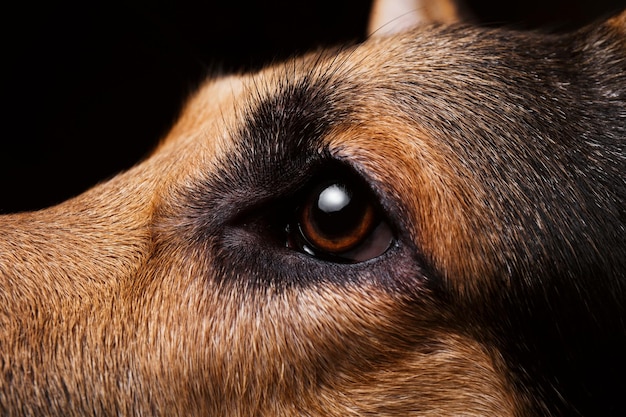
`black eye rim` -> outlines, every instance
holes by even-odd
[[[331,263],[338,265],[362,265],[384,258],[393,253],[401,246],[402,234],[398,232],[397,224],[393,215],[395,205],[386,199],[383,191],[370,181],[367,175],[347,161],[331,157],[323,157],[312,162],[293,178],[290,185],[277,190],[263,189],[260,198],[252,200],[237,209],[237,214],[231,217],[226,226],[229,230],[238,229],[236,241],[242,238],[249,244],[254,244],[264,251],[270,248],[292,259],[298,258],[312,262]],[[321,182],[332,182],[332,178],[347,178],[358,183],[367,194],[377,215],[384,221],[391,235],[388,247],[381,253],[372,259],[353,261],[335,255],[322,253],[313,250],[309,252],[291,247],[287,243],[287,234],[297,226],[293,219],[309,191]],[[272,184],[269,180],[266,184]]]

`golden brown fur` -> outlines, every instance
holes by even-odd
[[[2,415],[271,415],[346,416],[353,415],[488,416],[619,414],[622,400],[587,387],[609,383],[625,361],[602,347],[625,346],[624,311],[624,119],[587,120],[589,103],[625,114],[623,15],[572,37],[545,37],[459,26],[428,26],[390,38],[380,37],[341,51],[316,53],[253,74],[209,80],[190,101],[168,136],[148,160],[75,198],[45,211],[0,216],[0,410]],[[290,163],[301,155],[345,163],[365,178],[391,219],[397,244],[378,260],[354,265],[331,265],[266,241],[261,211],[307,180],[308,167]],[[577,95],[563,86],[574,77],[557,79],[568,53],[579,58],[574,70],[591,80],[593,54],[584,48],[592,44],[612,65],[597,85],[577,86]],[[579,357],[601,354],[598,364],[614,363],[615,368],[597,371],[604,380],[565,379],[568,363],[551,365],[556,357],[580,367]],[[563,329],[572,324],[581,335],[563,330],[559,343],[537,332],[554,328]],[[599,340],[597,347],[577,344],[578,337]],[[310,144],[289,145],[306,141],[292,132],[319,137]],[[538,48],[525,57],[521,45]],[[571,323],[583,317],[596,324]]]

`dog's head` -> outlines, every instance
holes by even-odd
[[[76,198],[43,212],[0,217],[0,410],[28,414],[93,413],[215,415],[515,415],[573,413],[623,414],[626,337],[625,120],[626,69],[623,15],[570,34],[554,36],[461,26],[425,26],[393,36],[377,36],[359,45],[307,55],[253,74],[210,79],[190,101],[172,131],[148,160]]]

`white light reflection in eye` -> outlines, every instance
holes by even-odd
[[[345,208],[350,202],[351,198],[347,190],[342,186],[335,184],[333,184],[321,192],[318,199],[318,208],[325,213],[329,213],[338,212]]]

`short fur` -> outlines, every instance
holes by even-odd
[[[209,80],[188,103],[177,125],[149,159],[71,200],[44,211],[0,216],[0,411],[4,415],[284,415],[335,416],[361,415],[434,416],[625,415],[626,369],[626,71],[625,14],[571,34],[555,36],[463,26],[425,26],[395,36],[374,38],[346,49],[311,54],[255,73]],[[318,172],[347,165],[367,182],[395,233],[395,242],[383,255],[362,263],[338,263],[312,257],[285,246],[276,223],[293,208],[294,197]]]

